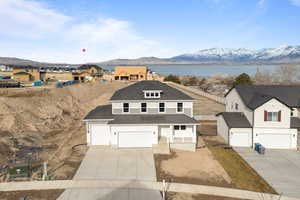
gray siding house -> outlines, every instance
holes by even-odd
[[[87,143],[90,145],[107,145],[118,148],[145,147],[152,147],[152,145],[157,144],[161,138],[163,138],[174,148],[180,148],[188,145],[195,149],[197,140],[196,133],[196,127],[198,123],[193,117],[193,105],[194,99],[182,92],[168,85],[158,81],[141,81],[121,89],[114,93],[110,100],[111,104],[97,107],[88,114],[84,119],[87,127]]]

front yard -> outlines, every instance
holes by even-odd
[[[199,132],[201,133],[198,139],[198,148],[196,152],[180,151],[174,151],[169,155],[155,154],[155,161],[158,181],[162,181],[164,179],[167,181],[183,183],[200,184],[224,187],[228,187],[259,192],[273,193],[276,194],[276,191],[262,178],[232,149],[225,149],[222,138],[216,135],[216,123],[207,121],[202,123]],[[182,199],[189,199],[194,200],[209,199],[202,195],[198,195],[179,193],[169,193],[170,197],[177,200]],[[225,199],[223,198],[213,197],[212,199]]]

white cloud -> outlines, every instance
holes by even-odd
[[[300,0],[289,0],[292,4],[296,6],[300,6]]]
[[[171,56],[175,52],[165,47],[158,41],[142,37],[135,29],[132,24],[128,21],[111,18],[101,18],[97,20],[88,22],[81,22],[75,17],[71,17],[49,8],[45,5],[34,0],[0,0],[0,23],[5,31],[0,33],[0,35],[13,36],[13,43],[17,44],[18,48],[13,48],[9,41],[1,46],[9,47],[10,51],[0,49],[0,55],[19,57],[50,62],[61,62],[78,63],[105,60],[119,58],[135,58],[145,56]],[[87,48],[88,50],[84,56],[80,49]],[[26,39],[30,38],[29,43]]]
[[[43,4],[36,1],[30,0],[0,0],[0,23],[3,31],[2,34],[14,35],[33,38],[39,37],[46,33],[59,31],[71,18],[71,17],[62,14],[48,8]]]
[[[258,6],[259,8],[263,8],[266,2],[266,0],[258,0]]]

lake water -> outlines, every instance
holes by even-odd
[[[183,75],[204,76],[210,76],[216,74],[238,75],[242,73],[246,73],[250,75],[254,75],[257,71],[257,70],[264,71],[274,71],[279,67],[276,65],[147,65],[150,69],[152,71],[157,73],[158,74],[167,75],[171,74],[178,75]],[[103,68],[109,70],[114,70],[114,66],[100,66]]]

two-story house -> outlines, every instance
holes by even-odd
[[[110,99],[111,105],[99,106],[90,112],[84,119],[87,129],[87,145],[107,145],[118,148],[145,147],[152,147],[153,144],[158,144],[160,137],[165,137],[171,148],[180,148],[180,145],[189,145],[195,148],[197,139],[196,134],[196,125],[199,123],[193,117],[193,105],[194,99],[182,92],[159,81],[150,81],[145,80],[136,83],[116,91]]]
[[[285,86],[279,85],[261,86],[239,85],[234,87],[225,95],[226,101],[226,111],[222,113],[217,114],[218,118],[217,123],[217,133],[222,136],[229,145],[243,147],[253,147],[255,143],[259,143],[267,148],[290,149],[297,149],[297,142],[298,130],[300,127],[300,120],[298,114],[300,106],[300,86]]]

